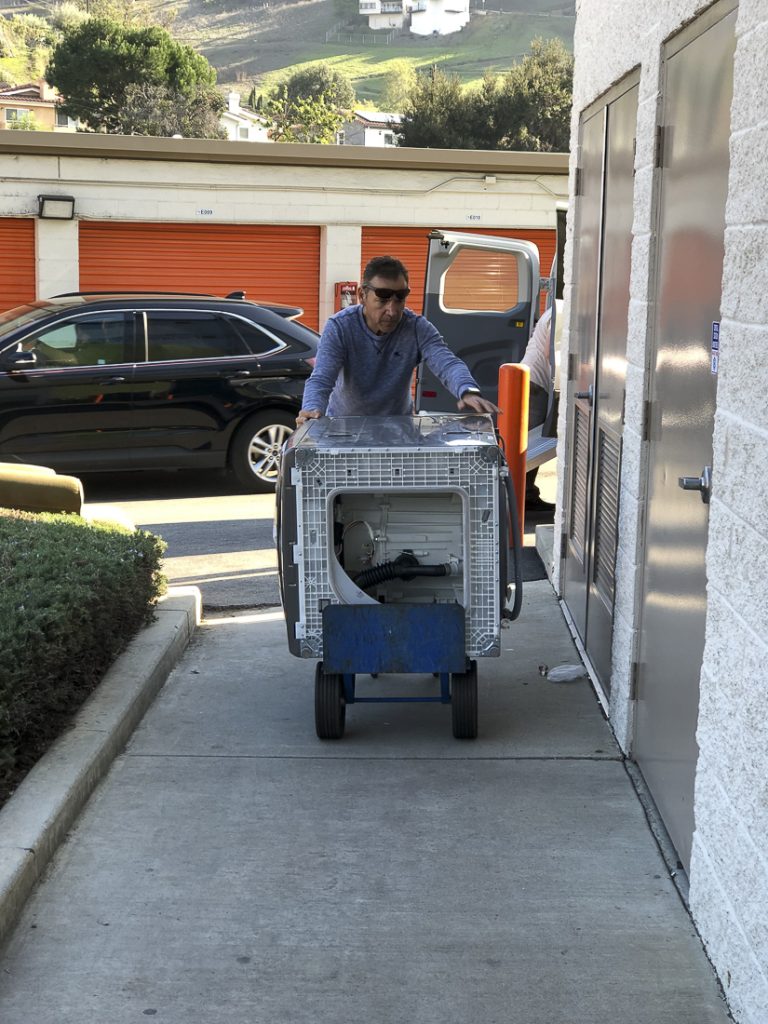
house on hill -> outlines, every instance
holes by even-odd
[[[368,146],[381,147],[398,145],[397,136],[394,129],[401,122],[401,114],[366,110],[355,110],[351,119],[344,124],[337,134],[337,144],[342,145]]]
[[[240,93],[233,91],[227,94],[227,108],[220,117],[220,126],[226,130],[229,141],[272,142],[269,134],[269,123],[262,115],[250,109],[241,107],[240,102],[241,98]]]
[[[76,122],[61,110],[62,96],[44,80],[40,79],[34,82],[17,85],[7,85],[0,87],[0,130],[13,129],[20,124],[45,131],[76,132]]]
[[[450,34],[459,31],[470,21],[469,0],[359,0],[359,13],[367,17],[370,29],[406,29],[413,34],[425,36]]]

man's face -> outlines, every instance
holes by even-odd
[[[367,284],[359,288],[358,295],[366,323],[370,330],[377,334],[389,333],[396,327],[402,318],[407,299],[408,284],[405,278],[401,275],[394,279],[388,279],[377,275]],[[377,290],[382,291],[385,296],[377,295]]]

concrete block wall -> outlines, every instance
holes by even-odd
[[[768,329],[768,175],[765,158],[768,141],[768,70],[764,57],[768,43],[768,5],[762,0],[741,0],[738,15],[732,115],[731,156],[721,318],[721,349],[714,437],[713,490],[707,559],[708,611],[697,740],[700,748],[694,805],[696,822],[691,867],[690,906],[737,1020],[749,1024],[768,1022],[768,608]]]
[[[721,353],[715,426],[714,483],[707,555],[708,609],[697,739],[700,747],[695,796],[695,830],[690,878],[690,910],[739,1024],[768,1024],[768,684],[768,401],[768,174],[764,155],[768,146],[768,69],[764,57],[768,43],[768,6],[764,0],[741,0],[738,15],[722,305]],[[647,343],[654,312],[649,299],[654,271],[654,137],[660,103],[661,48],[664,41],[711,5],[690,0],[614,2],[610,0],[577,0],[571,175],[578,160],[576,145],[579,113],[636,66],[640,71],[624,437],[610,720],[625,752],[631,747],[633,707],[629,689],[630,668],[637,648],[647,447],[641,437],[643,400],[647,396],[650,352]],[[566,401],[561,402],[559,507],[565,478]],[[565,271],[566,300],[572,298],[571,259],[574,216],[570,216]],[[566,321],[561,358],[565,360],[571,344]]]

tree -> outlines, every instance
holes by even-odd
[[[500,149],[567,152],[570,144],[570,118],[572,102],[573,59],[559,39],[536,39],[532,41],[530,53],[504,76],[496,107],[496,116],[500,131]]]
[[[54,49],[46,73],[46,78],[64,96],[63,111],[95,130],[119,131],[120,111],[126,100],[126,91],[130,85],[163,85],[187,97],[193,96],[196,87],[214,86],[216,73],[206,59],[190,48],[174,41],[167,31],[159,27],[132,28],[108,19],[93,18],[66,32]]]
[[[170,137],[178,134],[187,138],[225,139],[227,134],[218,121],[225,106],[223,96],[210,86],[198,86],[189,94],[184,94],[165,85],[133,84],[127,87],[123,106],[118,113],[118,123],[121,134]]]
[[[338,130],[343,122],[343,115],[340,110],[328,106],[323,98],[290,99],[284,84],[262,104],[261,111],[271,124],[271,139],[276,142],[291,142],[333,144]]]
[[[285,93],[289,101],[308,100],[322,100],[326,107],[346,111],[354,106],[356,99],[354,89],[349,79],[341,72],[336,70],[326,63],[317,63],[297,71],[284,82]]]
[[[417,73],[416,83],[405,105],[402,121],[397,131],[401,145],[431,148],[474,148],[474,131],[471,121],[472,108],[463,94],[460,80],[457,75],[447,74],[435,65],[428,71]]]
[[[414,65],[405,59],[395,59],[389,63],[389,70],[384,78],[381,100],[381,109],[385,111],[396,112],[402,111],[415,87],[417,74]]]

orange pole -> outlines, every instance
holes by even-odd
[[[515,490],[520,528],[520,542],[523,543],[525,502],[525,486],[527,451],[529,396],[529,368],[522,364],[507,363],[500,366],[499,375],[498,403],[500,410],[498,421],[498,429],[501,440],[501,445],[505,455]]]

